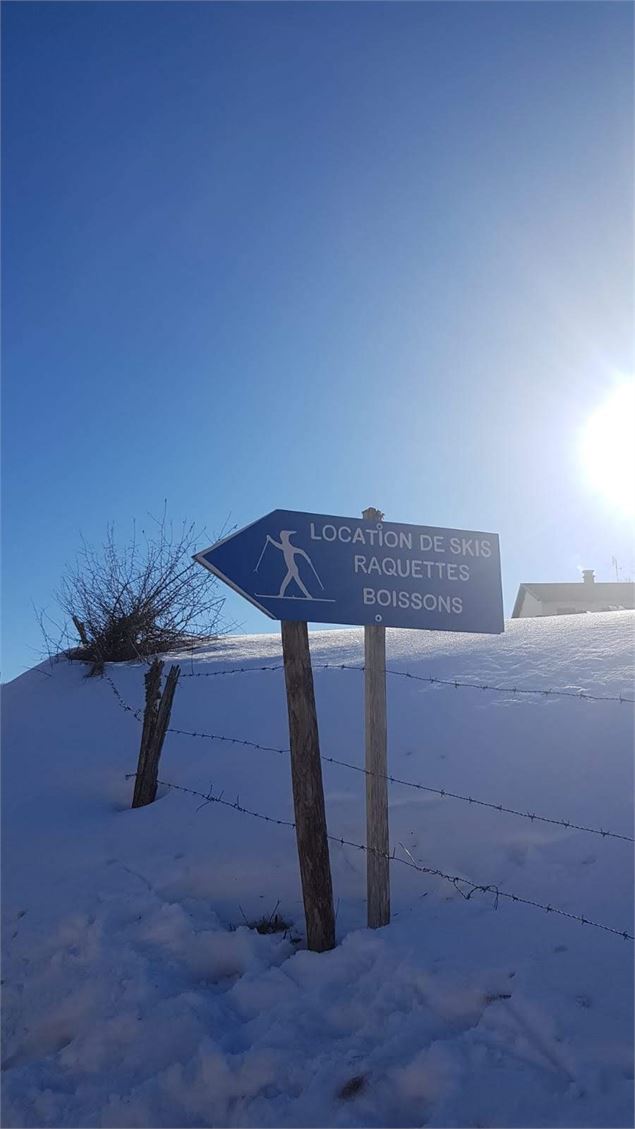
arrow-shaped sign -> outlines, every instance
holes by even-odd
[[[271,618],[285,620],[492,633],[504,631],[498,538],[497,534],[276,510],[198,554],[194,558]]]

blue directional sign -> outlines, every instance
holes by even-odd
[[[499,546],[497,534],[280,510],[276,510],[194,556],[199,562],[273,619],[472,632],[497,633],[504,631]]]

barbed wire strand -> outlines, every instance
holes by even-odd
[[[126,712],[130,713],[139,721],[141,721],[142,715],[142,710],[136,710],[126,702],[113,680],[105,671],[102,674],[103,679],[105,680],[112,690],[121,708]]]
[[[326,761],[361,773],[365,775],[376,775],[390,782],[435,794],[443,798],[450,798],[524,818],[534,821],[561,826],[567,829],[580,831],[599,835],[603,838],[613,838],[630,842],[635,842],[633,837],[599,828],[595,828],[577,824],[571,821],[542,816],[530,811],[523,811],[506,806],[502,804],[481,800],[468,795],[459,794],[447,789],[442,789],[403,779],[390,774],[372,773],[364,767],[324,755],[322,759]]]
[[[398,777],[392,774],[374,773],[362,766],[321,753],[322,761],[360,773],[366,776],[376,776],[391,783],[437,795],[442,798],[451,798],[477,806],[527,819],[533,822],[540,822],[600,836],[605,839],[610,838],[634,843],[634,837],[604,829],[578,824],[570,820],[543,816],[533,811],[524,811],[501,804],[458,793],[448,789],[438,788]],[[175,727],[168,727],[167,732],[183,736],[232,744],[285,756],[289,755],[289,748],[269,746],[253,741],[200,731],[189,731]],[[125,702],[111,680],[107,678],[114,690],[121,707],[141,721],[140,711],[136,711]]]
[[[431,684],[442,685],[454,688],[466,688],[519,695],[541,695],[547,697],[564,697],[582,700],[606,701],[635,704],[635,699],[622,695],[608,695],[594,694],[584,690],[577,691],[552,688],[531,688],[503,686],[477,682],[469,682],[456,679],[443,679],[427,675],[418,675],[411,672],[390,669],[386,669],[386,674]],[[243,673],[251,673],[283,670],[283,664],[271,664],[247,667],[238,667],[217,671],[203,671],[183,674],[182,678],[201,678],[218,677]],[[365,668],[364,664],[359,665],[342,663],[312,663],[313,670],[342,670],[363,672]]]
[[[585,916],[501,890],[496,883],[478,884],[459,875],[451,875],[435,867],[427,867],[417,863],[408,852],[410,858],[403,858],[395,853],[384,852],[327,832],[327,840],[404,865],[421,873],[440,878],[448,882],[465,900],[469,900],[477,892],[494,894],[494,908],[498,909],[498,900],[502,898],[543,910],[602,930],[632,941],[635,939],[627,930],[620,930],[595,921]],[[205,793],[195,789],[158,779],[157,784],[167,788],[189,794],[202,800],[197,811],[213,802],[269,823],[294,829],[296,825],[294,821],[279,819],[250,809],[241,804],[238,795],[235,801],[224,799],[224,791],[217,796],[213,792],[213,786]],[[137,773],[127,773],[126,780],[136,777]],[[467,893],[460,887],[469,887]]]

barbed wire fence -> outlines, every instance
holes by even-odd
[[[465,688],[518,695],[534,695],[546,697],[561,697],[581,700],[614,702],[624,704],[635,704],[635,699],[625,695],[612,695],[594,694],[584,690],[570,690],[555,688],[531,688],[515,686],[503,686],[487,683],[462,681],[458,679],[442,679],[429,675],[418,675],[411,672],[395,670],[386,668],[386,675],[403,678],[434,685],[441,685],[457,689]],[[283,664],[271,664],[247,667],[236,667],[218,671],[191,672],[182,674],[182,678],[206,678],[219,677],[245,673],[254,673],[283,670]],[[364,664],[328,663],[318,663],[312,662],[313,670],[340,670],[364,673],[365,668]]]
[[[495,883],[479,884],[459,875],[451,875],[435,867],[427,867],[417,863],[408,850],[400,843],[409,858],[403,858],[394,851],[388,854],[340,836],[327,833],[327,839],[342,846],[346,846],[387,859],[391,862],[401,864],[421,873],[447,881],[467,901],[476,893],[491,893],[494,897],[494,909],[498,908],[499,899],[506,899],[564,917],[632,941],[635,937],[626,930],[621,930],[595,921],[582,914],[576,914],[553,905],[547,904],[502,890]],[[203,800],[197,811],[210,804],[218,804],[262,821],[295,830],[296,825],[294,821],[276,818],[241,805],[239,795],[235,801],[225,800],[223,792],[216,796],[211,785],[207,793],[160,779],[158,783],[164,787],[190,795]],[[126,779],[136,778],[137,773],[128,773]]]
[[[321,753],[322,761],[368,776],[379,776],[391,783],[436,795],[442,798],[454,799],[501,813],[509,814],[535,822],[540,822],[608,838],[634,843],[635,837],[600,827],[592,827],[563,818],[560,819],[540,814],[534,811],[525,811],[498,802],[486,800],[399,777],[392,774],[378,774],[370,772],[363,766]],[[255,741],[202,731],[191,731],[172,726],[166,732],[193,738],[237,745],[256,750],[284,756],[289,755],[289,748],[280,746],[269,746]],[[106,676],[122,708],[141,721],[141,714],[126,703],[110,678]]]
[[[495,910],[501,898],[519,903],[596,928],[631,941],[635,939],[632,933],[595,921],[583,914],[578,914],[503,890],[493,883],[475,883],[462,876],[449,874],[436,867],[427,867],[417,863],[405,846],[400,844],[408,859],[393,853],[381,856],[421,873],[447,881],[465,900],[470,900],[475,893],[493,894]],[[560,819],[486,800],[387,774],[378,774],[391,783],[537,822],[560,826],[567,829],[632,843],[635,839],[631,836],[599,827],[592,827],[566,819]],[[413,674],[405,671],[387,670],[390,675],[443,686],[495,691],[501,693],[541,695],[545,697],[562,697],[623,704],[635,701],[624,695],[605,695],[551,688],[502,687],[484,683],[467,682]],[[190,795],[203,801],[197,810],[214,803],[268,823],[295,829],[295,822],[276,818],[241,805],[239,795],[234,802],[224,798],[224,792],[215,795],[212,785],[207,792],[160,779],[159,784],[169,789]],[[192,738],[228,743],[283,756],[289,755],[289,749],[225,735],[169,727],[168,732]],[[283,664],[266,664],[257,666],[237,667],[219,671],[183,672],[182,677],[216,677],[247,673],[283,670]],[[113,692],[121,709],[131,714],[138,722],[142,722],[142,711],[131,706],[125,699],[108,673],[104,672],[104,678]],[[373,775],[363,766],[322,754],[322,761],[363,774]],[[329,833],[329,841],[367,853],[380,853],[362,844]],[[364,671],[364,665],[323,663],[314,665],[314,669]],[[128,773],[126,779],[136,778],[137,773]]]

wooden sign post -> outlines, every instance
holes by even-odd
[[[379,927],[390,921],[385,644],[385,627],[498,634],[504,630],[499,539],[494,533],[385,522],[381,510],[367,508],[362,519],[277,509],[195,555],[194,559],[272,619],[280,620],[287,692],[296,827],[309,948],[318,951],[334,947],[334,914],[316,713],[306,621],[360,625],[365,627],[365,763],[366,769],[368,926]]]
[[[385,651],[385,625],[379,624],[364,627],[365,647],[365,759],[366,781],[367,859],[367,919],[369,928],[385,926],[390,920],[389,833],[388,820],[387,765],[386,672]],[[382,521],[384,514],[371,506],[362,513],[364,519]]]
[[[307,623],[303,621],[283,621],[281,630],[289,725],[292,783],[298,852],[306,923],[308,949],[319,952],[331,949],[335,946],[335,928],[332,887],[318,731]]]

